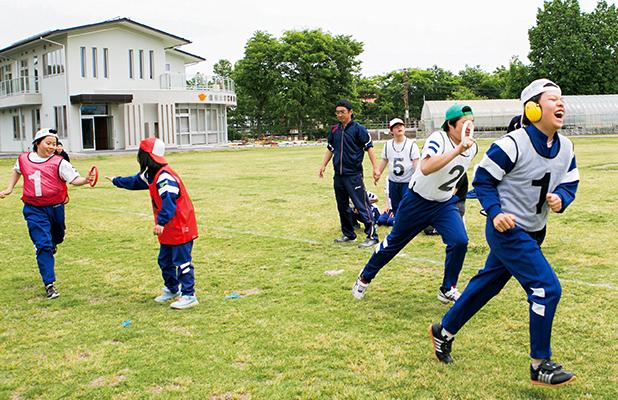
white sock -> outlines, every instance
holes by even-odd
[[[448,340],[453,340],[451,339],[455,336],[454,335],[450,333],[443,328],[442,327],[441,333],[443,337],[444,335],[447,339]]]

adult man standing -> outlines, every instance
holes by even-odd
[[[327,150],[319,170],[319,177],[322,178],[327,165],[332,157],[334,169],[334,190],[340,219],[342,234],[340,238],[335,239],[335,243],[343,243],[353,241],[357,238],[353,228],[353,223],[347,211],[351,200],[358,212],[365,229],[366,239],[357,247],[362,248],[371,247],[378,243],[378,235],[374,219],[371,211],[371,207],[363,181],[363,164],[364,152],[367,152],[373,167],[373,177],[375,182],[379,176],[372,141],[365,127],[352,120],[352,104],[346,100],[341,100],[336,104],[335,113],[339,123],[331,128],[328,138]]]

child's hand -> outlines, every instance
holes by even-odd
[[[466,151],[470,148],[476,143],[476,139],[473,137],[466,137],[465,141],[462,140],[458,146],[457,147],[460,154]]]
[[[94,182],[96,178],[96,173],[91,169],[86,177],[86,181],[88,184],[92,184],[92,182]]]
[[[153,230],[154,235],[159,236],[163,233],[164,228],[165,227],[160,225],[156,224]]]
[[[561,197],[553,193],[547,193],[546,198],[548,205],[552,211],[557,213],[558,212],[562,209],[562,201]]]
[[[493,224],[496,230],[502,233],[506,231],[515,227],[515,216],[511,214],[505,213],[499,213],[493,220]]]
[[[5,189],[7,190],[0,191],[0,199],[4,199],[7,196],[12,193],[12,190],[11,190]]]

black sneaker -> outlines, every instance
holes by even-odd
[[[550,387],[555,387],[564,385],[576,380],[576,375],[569,371],[563,370],[561,365],[548,359],[542,361],[538,368],[536,370],[530,365],[531,383],[535,385]]]
[[[433,227],[431,226],[429,226],[423,230],[424,234],[427,235],[431,236],[433,235],[437,235],[439,234],[437,230]]]
[[[344,235],[340,237],[335,239],[334,242],[335,243],[343,243],[352,242],[356,240],[356,238],[351,238],[347,236]]]
[[[374,246],[380,242],[376,239],[366,238],[363,242],[358,245],[359,248],[369,248]]]
[[[442,326],[439,322],[429,326],[429,334],[435,351],[434,352],[439,361],[448,364],[453,363],[453,359],[451,356],[451,348],[454,338],[448,339],[442,335]]]
[[[46,288],[46,294],[48,299],[54,299],[58,297],[59,297],[60,293],[59,292],[55,286],[54,283],[49,283],[51,284],[46,285],[45,290]]]

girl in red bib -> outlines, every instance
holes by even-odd
[[[170,307],[176,309],[183,309],[192,307],[198,304],[194,288],[194,268],[192,262],[191,253],[194,239],[198,237],[197,225],[193,206],[182,181],[175,171],[170,168],[164,156],[165,147],[163,142],[159,139],[152,137],[141,141],[137,157],[140,168],[140,172],[134,176],[106,178],[118,187],[130,190],[149,190],[152,203],[155,222],[154,231],[160,243],[160,250],[158,258],[158,263],[161,269],[165,286],[162,290],[162,294],[153,300],[162,303],[174,299]]]
[[[55,129],[41,129],[35,135],[33,142],[33,152],[22,153],[18,158],[12,172],[7,188],[0,192],[0,200],[10,194],[22,175],[24,176],[22,200],[24,204],[23,212],[28,228],[30,237],[35,246],[37,263],[49,299],[57,298],[59,293],[55,285],[54,256],[58,245],[64,241],[65,221],[64,204],[68,201],[67,182],[75,186],[81,186],[93,180],[95,176],[81,177],[69,162],[55,154],[58,138]]]

